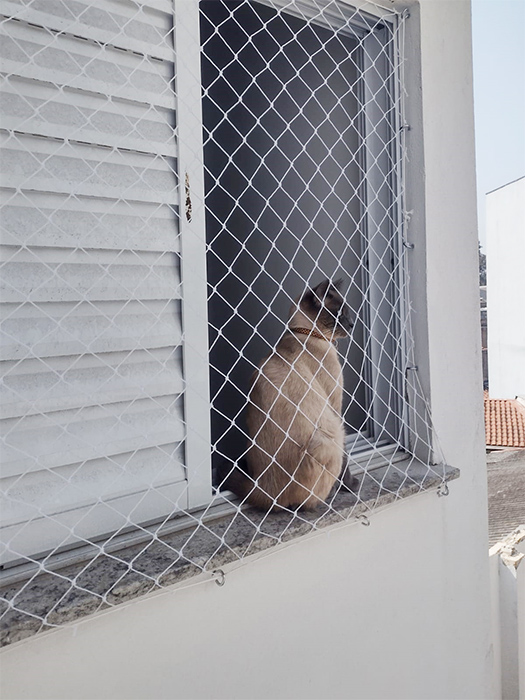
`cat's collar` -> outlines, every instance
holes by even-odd
[[[337,341],[331,340],[324,335],[318,331],[312,328],[298,327],[289,328],[290,332],[303,334],[311,336],[330,342],[335,345]]]

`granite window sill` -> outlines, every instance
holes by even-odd
[[[392,502],[443,486],[443,482],[457,479],[460,470],[447,466],[429,468],[412,459],[362,474],[359,478],[359,500],[353,492],[340,491],[330,503],[314,512],[264,514],[250,507],[239,509],[230,506],[229,511],[206,521],[204,526],[187,527],[168,534],[162,534],[148,543],[141,542],[110,552],[103,552],[101,548],[93,546],[90,559],[55,567],[59,574],[29,571],[17,581],[9,574],[12,581],[2,587],[0,643],[4,646],[102,610],[200,574],[205,570],[209,572],[250,555],[312,532],[350,519],[361,518],[366,525],[367,514]],[[15,609],[5,602],[15,601]]]

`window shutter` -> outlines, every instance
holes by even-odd
[[[67,3],[34,2],[27,6],[6,2],[16,19],[3,24],[3,69],[9,76],[4,85],[1,112],[4,133],[2,177],[4,264],[2,278],[3,325],[2,356],[5,366],[2,405],[5,440],[2,490],[8,494],[1,516],[8,548],[2,562],[78,543],[188,508],[183,362],[181,280],[181,242],[175,125],[176,95],[174,83],[173,8],[171,2],[137,4],[106,0],[94,6],[84,1],[73,22]]]

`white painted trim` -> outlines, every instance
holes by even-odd
[[[174,3],[177,118],[180,229],[181,235],[181,273],[183,289],[182,302],[183,334],[183,362],[185,385],[186,461],[189,482],[187,507],[194,508],[208,503],[212,495],[209,369],[208,354],[206,247],[204,188],[199,22],[199,6],[197,0]],[[186,183],[188,183],[192,209],[189,213],[186,204]]]
[[[405,247],[405,243],[409,244],[406,230],[408,223],[406,212],[405,170],[406,166],[405,160],[406,148],[405,138],[408,125],[406,124],[403,75],[405,55],[405,40],[406,24],[401,27],[399,17],[395,26],[396,30],[393,37],[394,62],[396,67],[396,74],[393,87],[394,98],[398,106],[394,113],[395,146],[396,164],[395,174],[398,184],[398,196],[395,204],[398,232],[394,243],[398,266],[397,276],[400,290],[399,301],[399,318],[407,320],[410,306],[406,255],[411,251]],[[410,412],[410,400],[407,396],[407,367],[399,367],[400,376],[399,380],[401,384],[398,388],[402,397],[398,402],[398,410],[403,422],[402,440],[405,448],[410,449],[410,433],[415,427],[415,418]],[[402,328],[398,318],[396,321],[397,335],[401,351],[401,357],[409,362],[411,348],[409,348],[408,339],[412,335],[410,327],[412,321],[408,319],[408,327]],[[407,22],[409,16],[405,15],[402,21]]]
[[[370,20],[372,24],[378,19],[391,20],[397,13],[393,7],[389,9],[364,0],[355,0],[351,3],[346,0],[326,0],[322,2],[314,0],[256,0],[262,4],[278,9],[283,10],[288,14],[308,21],[347,36],[365,35],[370,29],[366,20]],[[345,25],[347,15],[350,20],[351,29]],[[352,17],[356,12],[358,16]],[[334,8],[338,7],[339,11]]]
[[[371,359],[370,374],[373,433],[374,438],[381,440],[397,434],[400,414],[397,397],[392,395],[391,384],[402,369],[395,360],[396,354],[395,347],[401,339],[395,336],[398,327],[391,315],[395,306],[399,312],[398,302],[393,297],[393,282],[390,258],[395,256],[398,234],[391,217],[397,213],[389,178],[396,178],[397,172],[391,172],[390,158],[397,155],[396,146],[394,142],[396,123],[388,123],[385,115],[389,114],[392,99],[389,90],[388,79],[390,61],[384,51],[384,45],[379,32],[373,32],[363,39],[363,62],[364,90],[363,101],[366,106],[363,126],[366,178],[365,189],[366,203],[366,228],[369,313]],[[398,181],[393,185],[397,189],[401,186]],[[402,386],[396,386],[397,391],[401,394]]]

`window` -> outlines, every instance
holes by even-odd
[[[325,279],[344,278],[355,324],[350,341],[343,343],[345,391],[344,412],[352,452],[400,441],[402,401],[401,259],[399,221],[401,189],[399,163],[400,98],[397,90],[395,24],[333,2],[321,10],[316,3],[227,3],[201,2],[201,21],[204,143],[209,299],[213,461],[236,460],[245,450],[246,441],[243,417],[250,377],[261,358],[270,353],[285,329],[289,304],[310,285]]]
[[[430,419],[411,364],[410,317],[406,291],[403,192],[402,15],[367,4],[304,0],[144,2],[105,0],[96,6],[81,0],[74,18],[65,1],[22,5],[2,23],[5,78],[2,99],[4,154],[2,160],[3,286],[3,565],[7,582],[61,569],[59,598],[80,594],[76,576],[90,572],[81,592],[111,605],[112,590],[130,574],[154,586],[211,566],[218,550],[235,559],[245,555],[259,535],[277,542],[299,522],[313,528],[366,513],[377,503],[444,482],[444,465],[433,468]],[[355,324],[350,338],[338,346],[343,361],[348,460],[352,471],[364,473],[359,489],[316,515],[295,514],[266,533],[266,514],[246,514],[218,485],[211,469],[224,460],[235,462],[246,449],[244,418],[250,374],[283,334],[291,301],[313,284],[342,276]],[[26,615],[21,600],[34,589],[25,586],[5,596],[8,613]],[[96,569],[108,552],[115,569],[111,585]],[[58,604],[31,619],[45,622]],[[163,556],[144,564],[152,551]],[[221,513],[230,520],[210,524]]]

